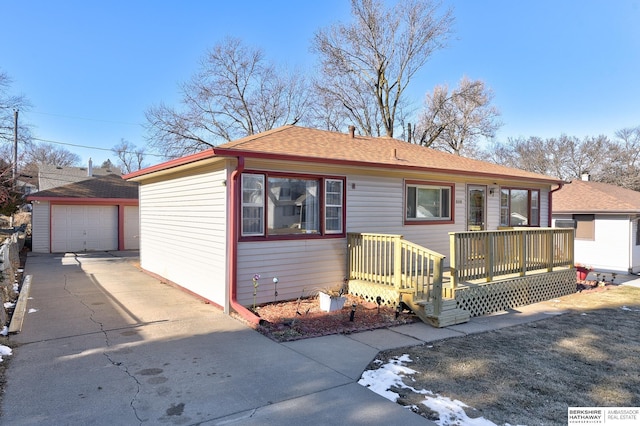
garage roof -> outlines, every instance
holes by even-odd
[[[38,192],[30,195],[27,200],[38,200],[64,198],[93,199],[138,199],[138,183],[124,180],[120,176],[114,175],[107,175],[105,176],[93,177],[86,180],[65,185]]]

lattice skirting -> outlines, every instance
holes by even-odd
[[[349,294],[361,297],[367,301],[375,303],[378,296],[382,299],[381,304],[395,307],[399,303],[400,297],[398,292],[394,287],[380,284],[376,284],[363,281],[351,280],[349,283]]]
[[[553,299],[576,292],[576,275],[575,270],[569,269],[533,275],[466,287],[457,287],[455,296],[458,308],[468,311],[472,317],[502,311],[516,307]]]

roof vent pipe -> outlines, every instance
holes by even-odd
[[[349,127],[349,133],[351,138],[354,138],[355,136],[355,126],[351,125]]]
[[[92,177],[93,175],[93,167],[92,160],[90,157],[88,163],[88,167],[87,174],[88,172],[88,177]]]

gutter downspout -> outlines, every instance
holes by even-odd
[[[565,183],[560,183],[558,187],[558,188],[551,190],[548,195],[548,206],[549,204],[548,211],[548,226],[551,227],[552,223],[552,194],[557,191],[563,188],[564,184]]]
[[[229,240],[231,244],[228,263],[228,279],[230,287],[230,304],[233,309],[247,321],[253,324],[259,324],[261,319],[242,305],[237,300],[237,262],[238,240],[238,225],[237,220],[238,216],[239,194],[239,179],[244,169],[244,157],[237,157],[238,163],[237,168],[231,173],[229,194],[231,199],[229,217]]]

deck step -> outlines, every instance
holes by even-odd
[[[470,313],[457,307],[457,301],[454,299],[446,299],[442,300],[442,307],[439,314],[435,314],[435,309],[432,302],[423,299],[413,300],[413,294],[402,294],[402,301],[424,322],[436,327],[443,327],[468,322],[470,318]]]

